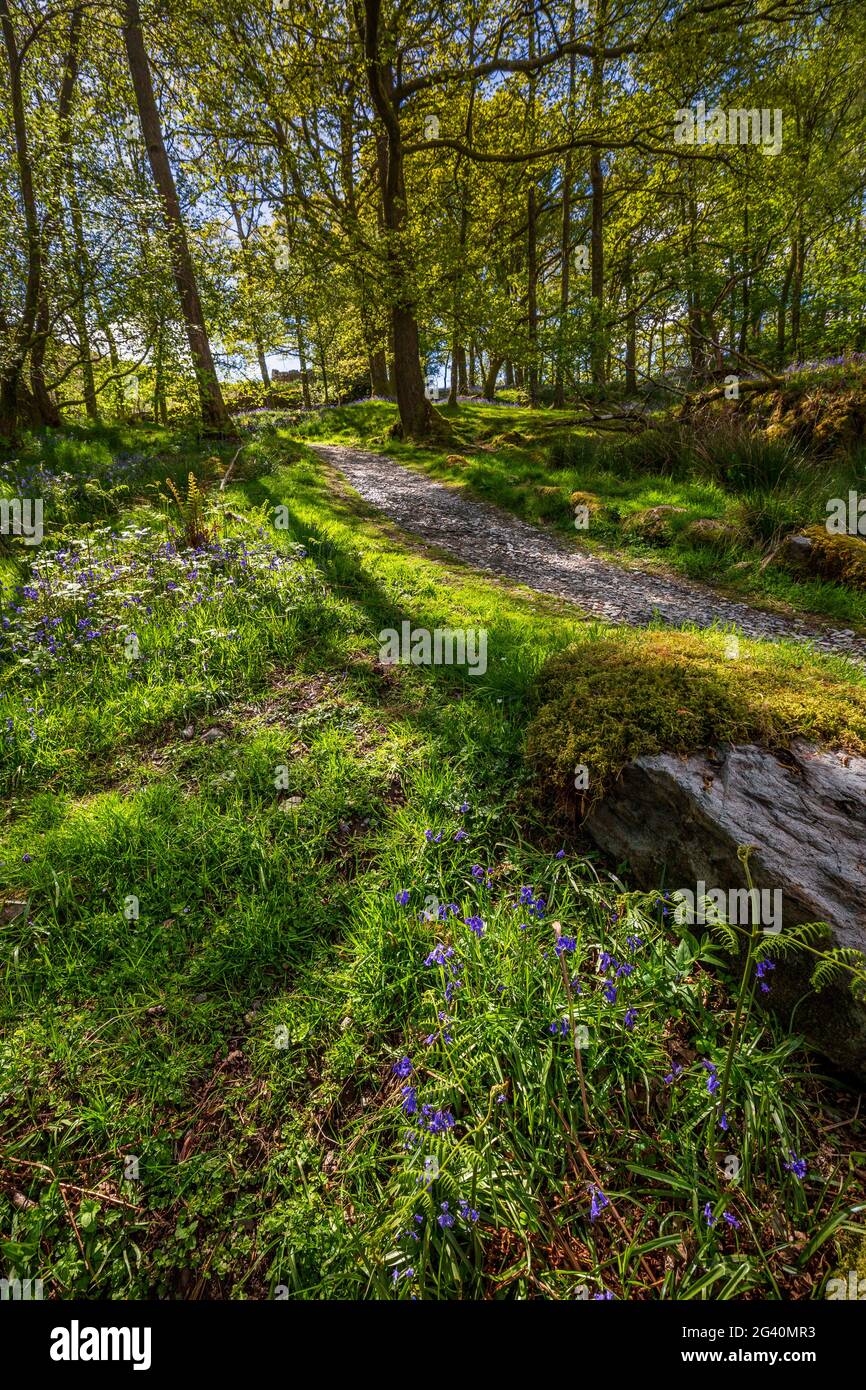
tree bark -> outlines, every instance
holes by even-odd
[[[500,357],[491,354],[488,365],[487,372],[484,377],[483,390],[484,397],[491,400],[495,398],[496,381],[504,359]]]
[[[203,421],[207,427],[225,430],[231,426],[216,373],[173,173],[166,152],[143,33],[138,0],[125,0],[123,32],[129,67],[152,174],[162,202],[170,246],[173,272],[197,383]]]
[[[403,244],[407,221],[407,210],[403,160],[403,146],[399,108],[394,96],[394,80],[390,63],[382,57],[380,49],[381,0],[363,0],[363,11],[359,4],[355,12],[364,51],[366,77],[372,104],[386,138],[378,143],[381,203],[386,237],[385,252],[393,343],[394,382],[402,434],[407,438],[422,439],[436,432],[437,416],[426,396],[420,358],[420,337],[411,287],[411,270]]]
[[[802,288],[805,260],[805,244],[802,232],[799,228],[794,242],[795,260],[792,287],[791,320],[791,348],[795,361],[799,359],[799,355],[801,351],[801,316]]]
[[[604,180],[600,151],[595,149],[590,158],[591,211],[591,295],[593,300],[595,322],[592,342],[591,365],[593,384],[599,388],[605,385],[604,264],[603,228],[604,224]],[[600,123],[602,118],[604,71],[604,57],[598,48],[592,59],[591,82],[591,106],[594,120]],[[596,43],[603,48],[603,29],[607,16],[607,0],[598,0]]]
[[[572,192],[572,153],[570,149],[565,156],[562,177],[562,207],[560,249],[561,258],[559,340],[556,360],[553,405],[563,409],[565,402],[565,357],[570,291],[571,227]],[[576,86],[576,55],[572,53],[569,59],[569,79],[567,108],[567,129],[570,135],[573,126]],[[569,16],[569,41],[574,42],[576,35],[576,13],[575,0],[571,0]]]
[[[372,395],[384,397],[389,396],[389,386],[386,355],[384,349],[380,347],[371,354],[369,360]]]
[[[23,310],[20,319],[10,335],[10,348],[0,369],[0,438],[14,439],[17,423],[19,390],[24,363],[30,346],[39,306],[42,283],[42,241],[34,190],[21,77],[21,65],[14,28],[6,0],[0,0],[0,20],[9,78],[9,94],[19,183],[24,214],[27,267]]]

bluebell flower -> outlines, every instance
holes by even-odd
[[[735,1229],[740,1229],[741,1224],[737,1218],[731,1213],[726,1210],[723,1213],[723,1219],[731,1226]]]
[[[408,1084],[401,1088],[401,1093],[404,1097],[402,1109],[407,1116],[416,1113],[418,1108],[417,1103],[417,1088]]]
[[[439,1225],[442,1229],[453,1227],[455,1223],[455,1216],[449,1212],[449,1203],[446,1201],[441,1204],[441,1214],[436,1218]]]
[[[607,1002],[611,1004],[615,1003],[617,996],[617,989],[612,980],[606,980],[602,992]]]
[[[409,900],[409,892],[406,890],[400,890],[395,896],[395,901],[397,905],[405,906]]]
[[[708,1227],[712,1227],[717,1219],[713,1216],[711,1204],[707,1202],[704,1209],[704,1214]]]
[[[476,915],[464,920],[464,925],[468,926],[475,935],[480,938],[484,935],[485,925],[482,919]]]
[[[425,966],[434,966],[432,965],[444,966],[447,960],[454,955],[453,947],[446,947],[438,942],[434,949],[428,956],[425,961]]]
[[[454,1127],[455,1121],[453,1116],[448,1109],[432,1111],[432,1106],[423,1106],[422,1113],[428,1121],[427,1126],[428,1131],[432,1134],[444,1133]]]
[[[624,1023],[626,1030],[630,1031],[634,1028],[637,1018],[637,1011],[634,1009],[628,1009],[625,1014]]]
[[[454,842],[460,842],[463,840],[468,838],[468,834],[465,830],[461,829],[455,833],[454,838]]]
[[[629,950],[633,952],[639,949],[644,944],[641,938],[633,936],[627,936],[626,940],[626,944]]]
[[[613,1300],[614,1296],[612,1292],[605,1290],[604,1291],[593,1294],[593,1301],[600,1301]]]
[[[460,1217],[473,1223],[477,1222],[479,1215],[478,1211],[471,1208],[466,1200],[461,1200],[459,1204],[459,1213]]]
[[[562,860],[565,856],[565,849],[560,849],[554,856],[556,860]]]
[[[609,1205],[609,1201],[599,1187],[592,1185],[590,1189],[591,1196],[590,1221],[594,1222],[601,1213],[604,1208]]]
[[[564,953],[574,952],[576,949],[576,938],[559,935],[556,940],[554,949],[558,958]]]
[[[672,1068],[671,1072],[664,1077],[664,1083],[668,1085],[672,1084],[678,1076],[682,1073],[683,1069],[682,1064],[675,1063]]]
[[[401,1078],[405,1078],[411,1075],[413,1068],[409,1058],[405,1056],[393,1064],[392,1070],[395,1075]]]
[[[791,1172],[797,1179],[801,1179],[806,1175],[807,1169],[807,1164],[805,1160],[797,1157],[794,1151],[789,1151],[790,1155],[790,1162],[784,1164],[785,1170]]]

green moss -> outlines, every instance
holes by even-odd
[[[810,567],[822,578],[839,581],[859,590],[866,590],[866,541],[852,535],[828,533],[825,526],[818,525],[807,529],[804,533],[811,540]]]
[[[834,674],[830,667],[764,643],[733,639],[721,634],[627,631],[565,649],[548,663],[538,679],[538,708],[527,732],[526,757],[561,795],[572,786],[574,767],[583,763],[589,771],[589,801],[596,802],[626,763],[638,756],[662,752],[687,753],[729,742],[758,742],[774,747],[784,747],[796,736],[861,753],[866,751],[866,688]]]

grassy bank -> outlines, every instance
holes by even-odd
[[[6,1267],[64,1297],[514,1298],[815,1298],[862,1233],[863,1131],[850,1095],[756,1002],[732,1042],[734,987],[724,941],[675,928],[663,897],[637,893],[581,849],[524,756],[527,726],[538,713],[538,675],[558,653],[609,651],[617,636],[562,603],[510,589],[415,552],[335,485],[301,440],[262,434],[250,476],[222,493],[210,543],[193,553],[165,531],[172,517],[149,490],[158,477],[225,468],[235,449],[149,431],[121,494],[47,540],[25,593],[4,593],[2,765],[8,796],[3,839],[2,1254]],[[487,629],[488,670],[382,665],[377,634],[408,619],[415,626]],[[792,647],[762,654],[813,671],[838,684],[842,663],[818,663]],[[724,669],[721,634],[689,638]],[[387,408],[362,407],[378,429]],[[719,1083],[731,1056],[722,1111]],[[102,439],[111,457],[126,444]]]

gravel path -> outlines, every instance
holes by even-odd
[[[866,665],[866,638],[856,638],[850,630],[823,628],[797,618],[787,619],[722,597],[710,589],[685,579],[660,577],[638,570],[627,570],[611,561],[567,545],[553,535],[383,456],[347,447],[314,446],[317,453],[340,472],[362,497],[402,527],[470,565],[545,593],[571,600],[587,612],[612,622],[639,626],[659,618],[673,625],[691,623],[702,628],[733,623],[744,636],[768,639],[786,638],[811,641],[817,649],[849,656]]]

